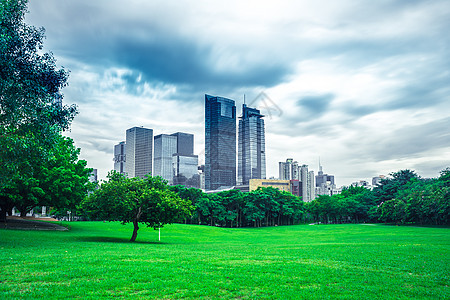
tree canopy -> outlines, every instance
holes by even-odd
[[[167,224],[182,220],[189,217],[193,209],[191,201],[182,199],[174,192],[170,190],[165,180],[158,176],[148,176],[144,179],[140,178],[128,178],[119,173],[113,171],[108,174],[108,180],[101,183],[100,187],[91,194],[82,202],[80,207],[90,219],[95,220],[120,221],[122,224],[133,223],[134,229],[130,241],[135,242],[140,223],[144,223],[147,227],[160,228]]]
[[[43,195],[36,178],[36,164],[46,164],[54,154],[62,131],[68,129],[70,124],[77,112],[76,105],[67,106],[63,105],[61,89],[67,85],[68,73],[64,68],[58,68],[52,53],[44,52],[43,47],[44,29],[24,24],[24,17],[27,10],[27,0],[9,0],[0,2],[0,143],[2,147],[0,154],[0,196],[1,217],[4,218],[6,213],[14,203],[21,203],[25,201],[32,201],[37,202]],[[14,198],[3,196],[15,192]]]

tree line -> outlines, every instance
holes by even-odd
[[[288,192],[279,190],[272,187],[257,188],[257,190],[246,193],[236,190],[229,190],[216,193],[207,194],[196,188],[187,188],[179,185],[170,187],[170,189],[176,192],[181,198],[189,200],[195,208],[190,218],[185,218],[184,223],[227,227],[254,227],[297,224],[302,221],[304,214],[304,205],[300,198]]]
[[[441,171],[439,178],[426,179],[422,178],[413,171],[409,170],[403,170],[390,174],[390,177],[383,179],[372,191],[362,187],[353,187],[345,188],[341,194],[331,196],[322,195],[309,203],[304,203],[311,219],[316,222],[328,223],[369,222],[380,222],[402,224],[411,223],[437,225],[450,225],[450,168]]]
[[[185,219],[183,223],[230,227],[253,227],[296,224],[313,222],[326,224],[331,223],[350,223],[379,222],[403,224],[408,223],[444,225],[450,223],[450,167],[441,172],[439,178],[425,179],[410,170],[402,170],[391,174],[372,190],[362,187],[345,187],[340,194],[332,195],[320,195],[311,202],[305,202],[288,192],[283,192],[271,187],[262,188],[246,193],[235,190],[224,191],[219,193],[207,194],[198,189],[172,185],[171,190],[176,192],[181,198],[189,200],[195,208],[190,218]]]

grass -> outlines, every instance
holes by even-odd
[[[71,228],[67,232],[0,230],[0,299],[69,299],[127,298],[132,299],[354,299],[450,299],[450,228],[438,228],[353,225],[285,226],[266,228],[229,229],[213,227],[175,224],[161,229],[162,242],[158,242],[158,232],[141,226],[136,244],[128,242],[132,232],[131,224],[124,226],[117,223],[89,222],[63,223]]]

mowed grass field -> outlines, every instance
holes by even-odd
[[[88,299],[111,298],[146,299],[450,299],[450,229],[400,226],[372,225],[307,225],[236,229],[176,224],[164,227],[161,231],[161,242],[158,242],[158,232],[141,226],[136,243],[128,243],[133,226],[116,223],[92,222],[72,222],[63,224],[71,228],[66,232],[39,231],[0,230],[0,299]]]

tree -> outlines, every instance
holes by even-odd
[[[44,33],[44,28],[38,29],[23,22],[27,7],[27,0],[9,0],[0,2],[0,143],[2,147],[0,154],[0,195],[12,190],[14,185],[13,181],[22,182],[23,192],[33,196],[38,190],[33,189],[34,162],[46,160],[61,132],[67,130],[77,111],[75,106],[62,106],[62,95],[60,90],[67,85],[68,71],[57,68],[55,59],[51,53],[42,53]],[[12,205],[6,197],[0,196],[2,200],[0,201],[1,217],[5,218]]]
[[[145,178],[128,178],[114,171],[108,174],[108,181],[102,183],[98,189],[87,197],[82,203],[80,207],[91,219],[113,221],[119,221],[123,224],[129,223],[133,223],[133,233],[130,241],[135,242],[140,223],[145,223],[147,227],[160,228],[167,224],[182,220],[190,216],[194,208],[189,200],[183,200],[168,188],[167,182],[159,176],[153,177],[149,175]]]
[[[412,180],[416,180],[420,177],[413,171],[407,169],[403,170],[390,174],[392,178],[382,179],[380,184],[373,190],[376,201],[378,205],[386,201],[394,199],[399,191],[404,188],[405,188],[408,183]]]

